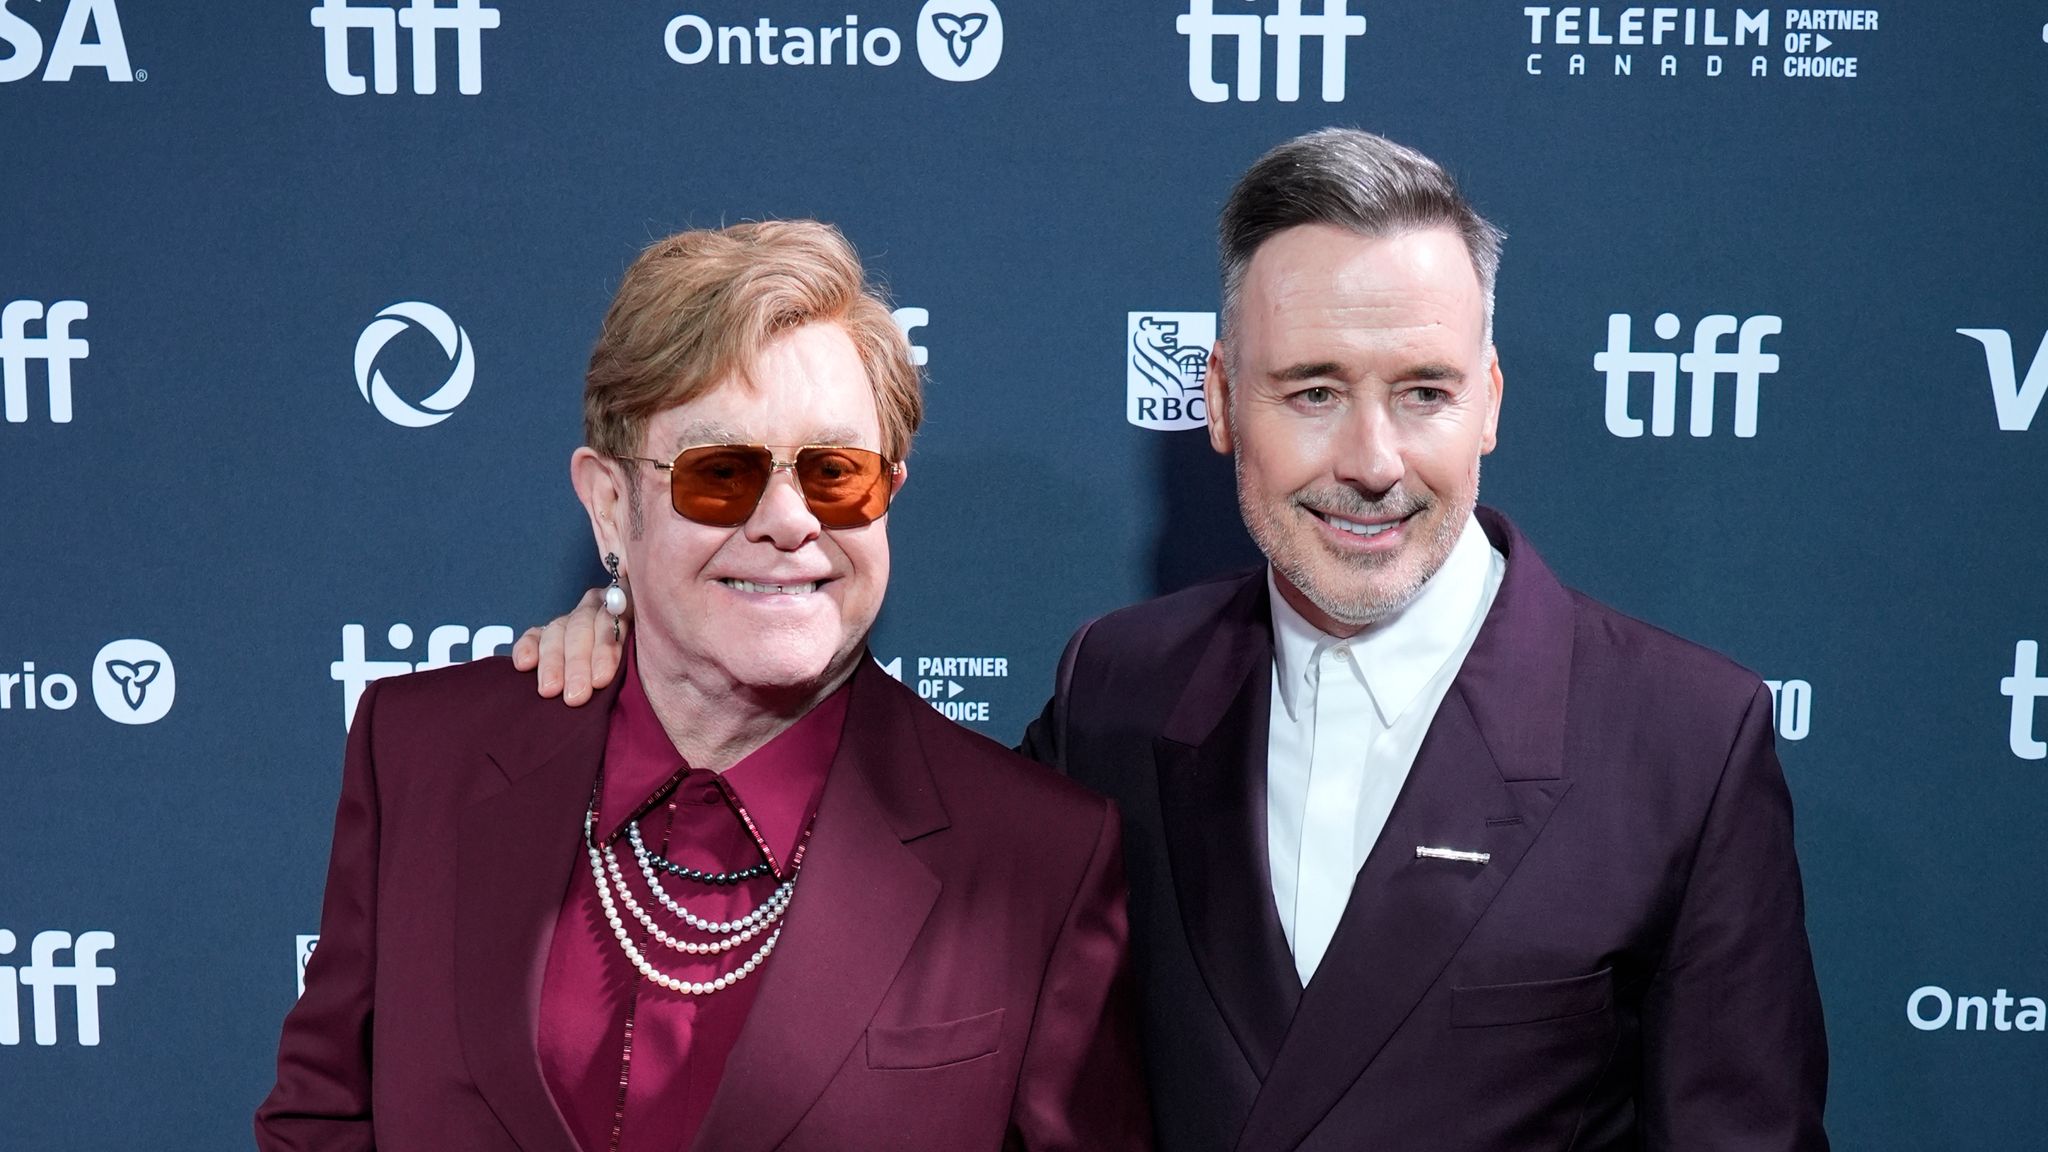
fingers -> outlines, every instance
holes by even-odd
[[[533,671],[538,662],[540,628],[530,627],[515,642],[510,654],[516,669],[523,672]]]
[[[603,589],[588,590],[571,611],[538,628],[530,628],[517,640],[511,653],[516,669],[537,672],[536,689],[544,699],[559,696],[570,706],[580,706],[615,679],[623,659],[623,638],[613,638],[612,618],[603,611]]]
[[[565,627],[563,618],[558,617],[539,630],[537,642],[537,689],[544,698],[552,698],[563,692],[563,651]]]
[[[593,691],[592,654],[595,632],[603,615],[601,609],[602,591],[587,591],[571,613],[555,622],[564,625],[561,656],[563,677],[563,701],[572,706],[578,706],[588,701]]]

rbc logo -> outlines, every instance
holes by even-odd
[[[1678,373],[1690,375],[1690,433],[1694,438],[1711,436],[1714,425],[1717,376],[1735,376],[1733,434],[1740,439],[1756,436],[1761,376],[1779,371],[1779,356],[1761,350],[1764,338],[1782,332],[1782,318],[1770,315],[1753,316],[1738,322],[1736,316],[1719,314],[1702,317],[1695,327],[1693,350],[1682,354],[1632,350],[1632,319],[1626,314],[1609,315],[1607,348],[1594,356],[1593,367],[1606,375],[1605,417],[1608,430],[1617,437],[1632,438],[1643,436],[1644,420],[1630,414],[1630,379],[1638,373],[1653,377],[1649,433],[1660,438],[1674,435]],[[1661,340],[1677,338],[1683,326],[1677,316],[1667,311],[1656,318],[1653,329]],[[1731,334],[1738,340],[1734,351],[1721,350],[1720,341]]]
[[[1127,422],[1151,430],[1183,430],[1207,426],[1203,391],[1209,351],[1215,340],[1216,314],[1208,312],[1133,312],[1128,314]]]
[[[1249,13],[1216,14],[1213,0],[1190,0],[1190,10],[1176,19],[1176,29],[1189,39],[1188,83],[1193,96],[1206,103],[1222,103],[1230,98],[1231,86],[1217,80],[1214,73],[1215,40],[1235,39],[1235,92],[1239,102],[1255,102],[1261,97],[1264,36],[1272,36],[1277,42],[1274,90],[1278,102],[1299,101],[1302,42],[1306,39],[1322,40],[1321,95],[1324,102],[1340,102],[1345,98],[1347,41],[1352,37],[1362,37],[1366,30],[1366,17],[1348,13],[1349,0],[1323,0],[1322,14],[1303,14],[1303,0],[1278,0],[1278,13],[1262,17]]]
[[[459,93],[466,95],[481,94],[481,31],[500,27],[499,10],[481,7],[481,0],[452,0],[451,7],[442,7],[439,0],[411,0],[403,10],[380,6],[351,6],[349,0],[324,0],[310,11],[311,24],[323,32],[326,82],[335,93],[351,96],[363,95],[367,88],[364,78],[352,70],[350,60],[350,31],[367,29],[371,34],[373,84],[379,94],[397,93],[397,28],[410,29],[413,92],[422,95],[435,94],[438,87],[437,59],[438,33],[446,29],[456,34]]]
[[[0,310],[0,397],[4,397],[4,417],[8,423],[24,423],[29,419],[28,361],[43,360],[47,371],[48,412],[52,423],[68,423],[73,420],[71,363],[88,358],[89,342],[70,334],[70,324],[88,317],[87,304],[76,300],[59,300],[45,308],[39,301],[16,299]],[[27,324],[42,319],[45,333],[39,337],[27,336]],[[4,0],[0,0],[0,18],[4,18]]]
[[[99,1046],[101,1038],[98,989],[116,984],[116,970],[99,965],[98,956],[116,945],[112,932],[88,931],[76,936],[62,931],[37,932],[30,944],[30,962],[27,966],[0,965],[0,1047],[21,1044],[21,1027],[18,986],[26,986],[31,992],[34,1042],[41,1047],[58,1044],[57,990],[62,986],[74,989],[76,1031],[80,1046]],[[10,956],[18,944],[13,931],[0,928],[0,956]],[[70,951],[71,963],[57,963],[57,953]]]
[[[1003,49],[1003,27],[1001,15],[991,0],[928,0],[919,15],[917,29],[917,44],[920,61],[931,74],[943,80],[959,82],[978,80],[990,74],[999,63]]]
[[[2033,640],[2020,640],[2016,645],[2013,673],[2000,681],[2000,693],[2012,699],[2009,732],[2009,748],[2015,756],[2025,760],[2048,760],[2048,743],[2037,738],[2034,724],[2036,701],[2048,695],[2048,678],[2041,675],[2038,669],[2039,644]]]
[[[473,634],[465,625],[439,625],[430,631],[427,642],[427,659],[416,664],[403,660],[367,660],[365,627],[360,624],[345,624],[342,629],[342,659],[330,663],[331,678],[344,686],[344,729],[351,727],[359,700],[369,682],[384,677],[450,666],[461,662],[454,657],[454,650],[467,644],[470,660],[485,658],[510,645],[515,637],[511,627],[500,625],[477,628]],[[387,641],[393,650],[403,652],[411,647],[415,638],[413,627],[400,622],[387,629]]]
[[[2028,431],[2048,391],[2048,335],[2044,335],[2023,382],[2018,381],[2012,341],[2008,331],[1992,329],[1957,329],[1957,333],[1976,339],[1983,347],[1991,381],[1998,426],[2005,431]]]
[[[360,393],[379,413],[392,423],[411,428],[429,427],[444,421],[472,390],[475,369],[473,351],[468,335],[446,312],[430,304],[411,300],[386,307],[360,335],[355,349],[354,370]],[[446,380],[416,407],[399,397],[375,365],[378,355],[389,342],[414,324],[420,325],[436,339],[453,364]]]
[[[138,78],[130,65],[115,0],[71,0],[51,46],[43,81],[68,82],[79,67],[101,69],[110,82],[132,82]],[[30,77],[43,61],[43,39],[36,29],[25,20],[7,10],[12,0],[0,0],[0,40],[10,48],[10,55],[0,62],[0,84]],[[97,40],[91,43],[84,40],[88,27],[95,29]]]

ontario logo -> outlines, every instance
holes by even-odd
[[[1203,391],[1210,348],[1216,340],[1216,314],[1212,312],[1129,312],[1127,327],[1127,422],[1150,430],[1171,431],[1204,428],[1207,421]]]
[[[664,31],[664,49],[677,65],[763,65],[868,67],[885,68],[902,58],[905,36],[887,25],[849,12],[840,23],[809,26],[779,24],[774,17],[740,18],[730,25],[687,11],[669,21]],[[923,69],[938,79],[956,82],[977,81],[994,72],[1005,48],[1002,15],[993,0],[927,0],[918,14],[911,38]]]

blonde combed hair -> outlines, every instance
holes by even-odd
[[[640,455],[646,424],[656,413],[688,401],[730,377],[749,378],[762,348],[779,334],[808,323],[837,323],[852,339],[873,389],[882,433],[882,453],[892,461],[904,459],[923,416],[921,384],[908,342],[879,294],[867,284],[857,253],[836,227],[814,221],[790,219],[676,233],[647,247],[628,269],[606,315],[587,369],[584,402],[585,442],[597,452],[616,457]]]

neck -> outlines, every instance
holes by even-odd
[[[636,657],[642,687],[668,738],[690,767],[723,773],[794,724],[849,679],[858,663],[859,648],[854,654],[816,683],[768,687],[721,682],[705,684],[686,673],[665,674],[655,671],[644,657]]]
[[[1274,585],[1284,601],[1311,625],[1326,634],[1341,639],[1349,639],[1377,622],[1349,623],[1334,618],[1317,606],[1289,580],[1285,574],[1273,567]]]

